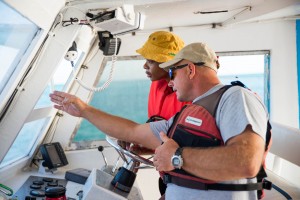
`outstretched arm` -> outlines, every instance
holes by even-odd
[[[154,136],[150,128],[149,124],[138,124],[134,122],[117,116],[111,115],[95,108],[87,104],[77,97],[73,95],[64,92],[54,91],[50,96],[51,101],[55,103],[54,107],[58,109],[68,113],[73,116],[85,118],[99,129],[108,135],[109,135],[118,139],[143,145],[144,146],[153,149],[160,145],[160,141]]]

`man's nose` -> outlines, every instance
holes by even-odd
[[[147,62],[145,62],[143,66],[144,69],[149,69],[149,65],[148,67]]]

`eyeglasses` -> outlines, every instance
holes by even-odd
[[[173,80],[174,78],[174,72],[175,70],[183,68],[189,65],[189,63],[181,65],[180,65],[169,68],[169,74],[170,80]],[[201,66],[205,64],[204,62],[199,62],[201,63],[193,63],[194,65]]]

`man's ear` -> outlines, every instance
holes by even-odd
[[[187,68],[188,68],[189,72],[189,79],[193,79],[194,75],[195,77],[196,70],[196,66],[194,64],[190,63]]]

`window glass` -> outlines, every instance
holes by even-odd
[[[267,107],[268,103],[268,99],[265,99],[265,93],[268,93],[268,89],[265,86],[265,79],[267,76],[265,73],[265,57],[269,55],[245,55],[235,56],[237,55],[229,56],[220,56],[219,59],[220,65],[220,69],[218,70],[218,74],[222,83],[226,84],[230,84],[231,81],[240,81],[246,85],[250,89],[259,95],[262,100]]]
[[[148,95],[151,81],[147,77],[143,68],[145,60],[118,60],[115,64],[113,79],[109,87],[101,92],[96,92],[93,97],[90,103],[93,106],[111,114],[127,118],[138,123],[144,123],[147,119],[148,107],[147,109]],[[104,134],[86,120],[83,120],[72,142],[96,140],[102,140],[105,138]],[[106,66],[98,86],[102,86],[109,76],[112,62],[108,62]]]
[[[11,76],[16,69],[21,59],[31,43],[36,34],[38,30],[37,26],[25,18],[17,12],[8,6],[2,1],[0,1],[0,55],[1,59],[0,76],[0,93],[2,96],[2,92],[8,81]]]
[[[38,120],[26,123],[22,128],[9,151],[6,155],[0,166],[1,167],[11,163],[24,157],[28,155],[36,140],[43,129],[44,125],[49,122],[42,115],[42,118]],[[37,103],[35,109],[43,107],[51,106],[52,105],[49,99],[49,93],[53,90],[65,90],[66,87],[70,82],[72,78],[72,71],[73,69],[71,64],[69,61],[63,60],[60,65],[57,69],[52,79],[44,91]],[[78,49],[78,56],[74,63],[74,68],[77,68],[84,54]]]
[[[18,136],[11,147],[6,155],[0,165],[0,169],[1,168],[18,160],[26,156],[28,156],[35,142],[43,128],[44,125],[48,118],[44,118],[42,119],[26,123],[23,127],[21,131],[19,132]]]

